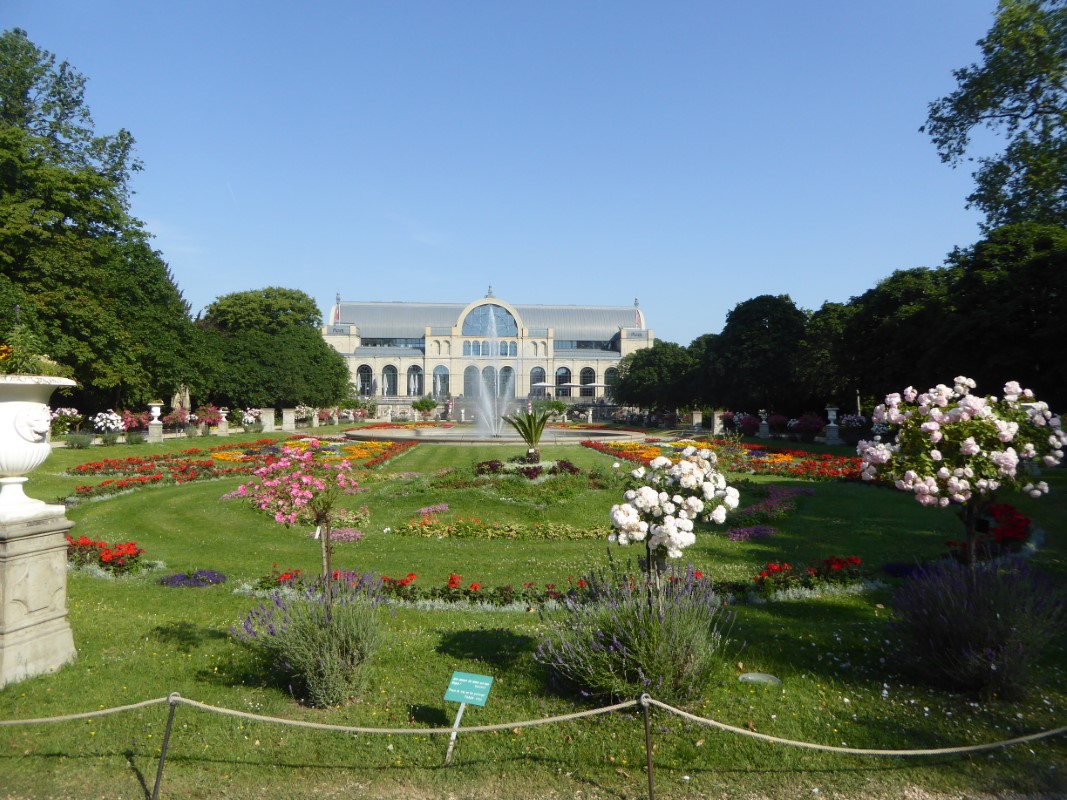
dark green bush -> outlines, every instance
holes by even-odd
[[[918,568],[893,597],[893,627],[901,639],[900,661],[910,674],[935,685],[974,693],[985,698],[1017,699],[1025,693],[1029,669],[1042,650],[1067,628],[1067,600],[1062,589],[1021,560],[981,563],[971,567],[951,559]]]
[[[73,449],[86,449],[90,447],[94,439],[93,434],[79,433],[74,433],[66,435],[65,440],[66,447]]]

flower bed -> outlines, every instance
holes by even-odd
[[[83,535],[77,539],[66,535],[68,563],[75,569],[90,567],[94,567],[116,576],[131,574],[141,569],[140,557],[145,553],[134,541],[109,544],[103,541],[95,541]]]
[[[456,514],[446,518],[436,513],[425,513],[414,517],[391,531],[395,535],[431,538],[503,539],[540,541],[541,540],[559,540],[574,541],[606,537],[606,530],[594,528],[581,528],[561,523],[536,523],[526,526],[509,523],[489,522],[473,517]]]
[[[75,486],[74,499],[85,499],[110,495],[147,486],[168,483],[179,484],[239,475],[248,475],[281,454],[283,446],[305,451],[313,447],[316,460],[327,461],[358,460],[366,458],[363,468],[377,466],[413,446],[415,442],[388,442],[346,443],[300,438],[282,442],[271,439],[260,439],[253,442],[221,445],[208,450],[188,448],[175,455],[152,455],[119,459],[104,459],[75,466],[68,470],[69,475],[114,476],[97,484]],[[208,458],[195,458],[204,455]]]

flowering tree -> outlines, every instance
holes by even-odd
[[[701,519],[723,524],[728,510],[738,507],[739,492],[727,484],[724,476],[716,470],[717,456],[709,450],[687,447],[677,463],[663,456],[652,459],[648,470],[641,466],[630,474],[642,485],[624,492],[625,502],[613,506],[610,515],[615,532],[610,535],[609,540],[622,546],[636,541],[646,543],[647,568],[650,576],[655,562],[658,571],[667,558],[679,558],[685,548],[695,542],[694,522]]]
[[[1060,418],[1016,381],[1005,384],[1003,398],[972,394],[976,382],[960,375],[951,388],[942,384],[921,394],[909,386],[902,394],[892,393],[874,411],[873,422],[897,427],[896,443],[891,445],[878,441],[860,441],[857,450],[862,459],[862,478],[869,481],[880,477],[893,481],[897,489],[914,493],[915,499],[923,505],[958,506],[966,532],[968,560],[974,564],[977,524],[999,489],[1023,491],[1036,499],[1049,491],[1046,483],[1037,479],[1040,466],[1053,467],[1060,463],[1067,440]]]
[[[329,599],[332,574],[332,553],[333,545],[331,532],[334,527],[365,524],[368,514],[366,507],[355,510],[342,507],[338,503],[342,495],[354,493],[358,485],[351,476],[351,466],[348,461],[330,462],[314,458],[319,444],[313,439],[306,447],[283,447],[281,457],[256,470],[252,481],[239,487],[238,494],[251,498],[257,507],[273,514],[275,521],[287,525],[300,524],[316,526],[322,553],[322,575]]]

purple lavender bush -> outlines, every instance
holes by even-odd
[[[546,668],[555,686],[597,698],[632,698],[646,692],[666,702],[685,702],[701,696],[712,677],[722,669],[732,615],[725,611],[710,581],[690,566],[682,570],[673,569],[650,584],[640,569],[623,572],[613,560],[606,572],[595,572],[586,577],[589,596],[563,598],[561,611],[550,619],[535,654],[535,660]]]
[[[373,575],[342,575],[344,579],[332,581],[332,603],[327,603],[325,588],[320,581],[293,598],[277,592],[249,611],[241,625],[231,630],[231,634],[250,648],[267,674],[299,699],[314,707],[325,708],[344,704],[365,686],[368,665],[380,641],[379,608],[382,598],[380,580]]]
[[[1000,563],[988,562],[970,566],[950,559],[919,567],[893,597],[893,628],[901,640],[900,661],[914,676],[934,684],[988,698],[1017,699],[1025,694],[1029,669],[1042,650],[1067,629],[1067,595],[1051,579],[1032,570],[1026,563],[1018,559]]]

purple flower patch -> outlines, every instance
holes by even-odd
[[[748,541],[752,539],[770,537],[778,532],[772,527],[764,525],[758,525],[750,527],[734,528],[727,531],[727,538],[733,541]]]

